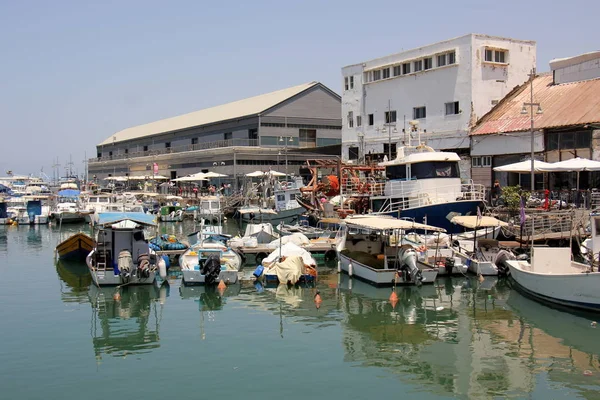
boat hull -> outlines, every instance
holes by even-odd
[[[379,287],[384,286],[405,285],[409,284],[414,286],[415,282],[409,282],[403,283],[396,279],[397,275],[397,270],[393,269],[375,269],[360,263],[348,257],[340,252],[338,252],[338,258],[340,265],[342,271],[350,275],[350,265],[352,265],[352,276]],[[423,279],[422,284],[432,284],[437,276],[438,271],[434,269],[422,269],[421,271]]]
[[[413,208],[400,210],[400,218],[405,218],[412,219],[416,222],[423,223],[445,229],[448,234],[453,234],[462,233],[464,229],[460,226],[450,222],[451,218],[458,215],[477,215],[477,207],[483,207],[482,201],[476,200],[468,200],[466,201],[460,201],[436,204]],[[382,213],[384,214],[398,218],[398,211]]]
[[[56,248],[59,259],[80,260],[85,260],[88,254],[92,251],[95,246],[95,241],[87,235],[83,233],[77,233],[59,244]]]
[[[550,275],[525,271],[522,266],[523,261],[513,260],[507,261],[513,281],[517,283],[517,288],[527,294],[541,301],[555,304],[561,306],[591,311],[600,311],[600,293],[598,290],[600,283],[600,273],[596,272],[588,273],[556,274]]]
[[[128,280],[124,281],[118,272],[113,268],[100,269],[94,266],[94,260],[96,251],[95,249],[86,256],[86,262],[92,278],[92,282],[97,286],[109,286],[132,285],[146,285],[153,284],[156,279],[156,266],[151,266],[151,272],[147,278],[139,277],[135,274],[132,274]]]
[[[85,220],[85,215],[78,212],[59,212],[51,214],[52,219],[60,223],[77,223],[84,222]]]

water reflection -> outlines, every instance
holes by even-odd
[[[7,233],[8,227],[6,226],[0,225],[0,254],[3,253],[7,253],[8,247],[8,231]]]
[[[91,284],[88,294],[92,309],[91,333],[94,350],[97,359],[102,359],[103,355],[120,356],[145,353],[159,347],[159,333],[164,303],[160,299],[165,297],[166,285],[159,288],[153,285],[127,286],[120,289],[120,299],[115,299],[114,295],[116,289],[112,287],[97,287]]]
[[[59,277],[60,278],[61,296],[62,301],[67,303],[72,302],[83,303],[88,301],[88,289],[92,281],[87,265],[83,262],[78,261],[64,260],[59,259],[56,263],[56,270]]]
[[[206,323],[215,321],[215,311],[222,310],[228,297],[233,297],[239,295],[241,288],[239,280],[238,283],[229,285],[224,289],[220,289],[215,286],[206,286],[202,285],[186,286],[182,284],[179,289],[182,300],[193,300],[197,305],[200,312],[200,336],[203,341],[207,338],[206,329]]]
[[[29,250],[33,249],[38,250],[42,250],[42,234],[41,229],[46,229],[49,228],[45,226],[43,227],[39,225],[33,225],[23,228],[28,230],[26,238],[27,242],[27,246]]]

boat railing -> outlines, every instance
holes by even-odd
[[[385,184],[385,179],[381,178],[376,178],[369,176],[371,177],[354,177],[342,179],[341,191],[346,197],[361,196],[380,196],[384,194]]]
[[[431,186],[424,187],[423,181],[412,180],[406,181],[396,181],[390,182],[390,188],[391,196],[378,211],[387,213],[405,209],[444,203],[452,201],[470,200],[485,201],[485,185],[475,184],[471,181],[467,183],[463,184],[459,187],[455,184],[431,187]]]

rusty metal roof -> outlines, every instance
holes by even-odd
[[[540,103],[544,113],[540,115],[535,114],[536,108],[534,108],[534,124],[535,129],[543,129],[600,122],[600,79],[596,79],[562,84],[554,85],[551,72],[535,76],[533,83],[533,103]],[[522,131],[529,131],[531,126],[529,112],[526,116],[520,113],[524,102],[530,103],[530,80],[515,89],[478,121],[470,134],[475,135],[491,134]]]

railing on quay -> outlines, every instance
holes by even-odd
[[[111,156],[107,156],[92,158],[88,159],[88,162],[97,162],[127,159],[148,156],[177,153],[192,151],[212,149],[237,146],[244,147],[242,146],[254,147],[258,146],[258,139],[227,139],[229,140],[224,140],[209,142],[178,146],[160,149],[155,149],[144,151],[138,151],[126,153],[114,154]]]

